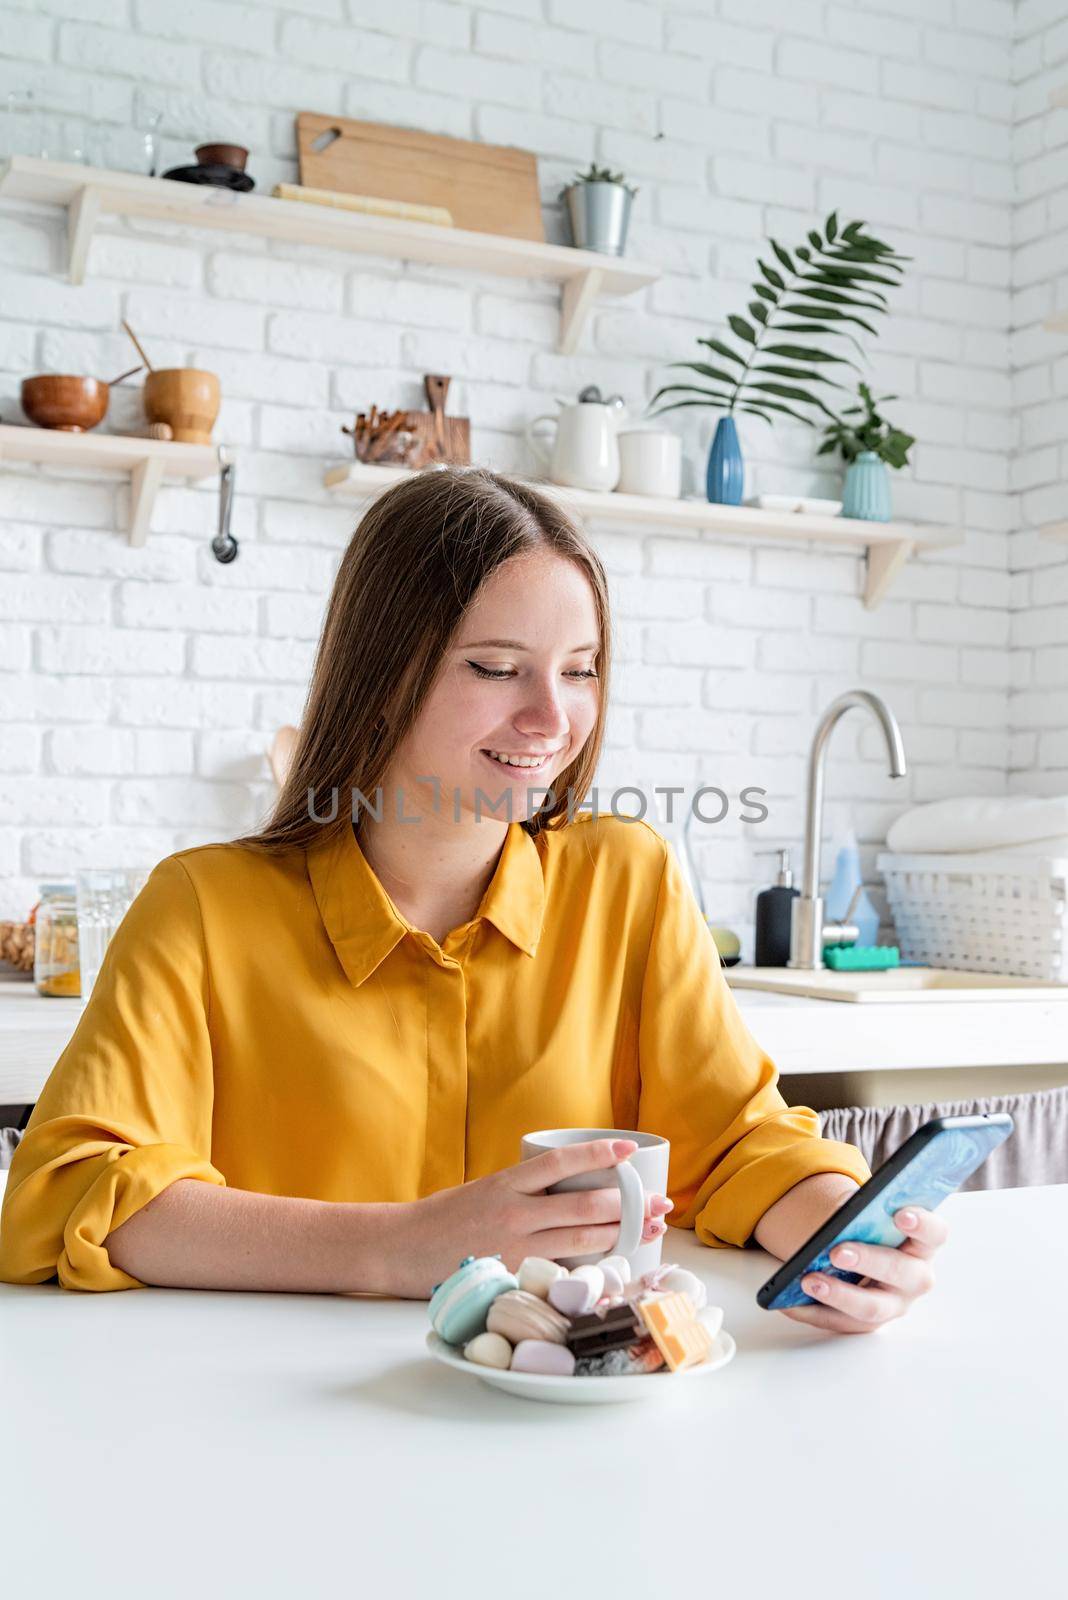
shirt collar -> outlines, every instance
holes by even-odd
[[[414,926],[395,907],[362,852],[350,824],[307,850],[307,867],[319,912],[339,959],[352,985],[359,986]],[[517,821],[508,825],[505,842],[493,877],[484,894],[475,917],[488,920],[526,955],[534,957],[541,930],[546,896],[541,854],[533,837]]]

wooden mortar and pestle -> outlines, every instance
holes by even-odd
[[[130,325],[124,321],[122,325],[134,344],[147,371],[142,393],[145,412],[149,423],[169,425],[175,441],[210,445],[212,431],[219,412],[221,396],[219,380],[215,373],[192,368],[154,369]]]
[[[32,424],[49,430],[79,433],[93,430],[104,419],[108,410],[110,388],[141,370],[138,366],[107,382],[86,376],[43,374],[23,380],[20,389],[20,403],[26,416]]]

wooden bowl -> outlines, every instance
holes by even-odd
[[[43,428],[61,431],[82,432],[95,428],[106,416],[109,402],[109,388],[105,383],[90,377],[48,374],[22,380],[20,397],[23,410],[32,423]]]
[[[175,441],[210,445],[212,431],[220,406],[220,383],[215,373],[191,368],[174,369],[156,369],[147,374],[143,390],[144,409],[149,422],[169,424]]]
[[[224,165],[244,172],[249,153],[248,149],[234,144],[222,143],[200,145],[195,151],[198,163],[205,166],[216,164]]]

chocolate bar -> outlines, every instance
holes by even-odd
[[[595,1356],[636,1343],[645,1334],[636,1311],[630,1303],[607,1307],[603,1313],[591,1312],[571,1317],[565,1341],[576,1357]]]

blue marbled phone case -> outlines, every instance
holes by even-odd
[[[891,1220],[898,1210],[911,1205],[933,1210],[977,1169],[990,1152],[1014,1131],[1011,1118],[1006,1115],[986,1122],[976,1121],[967,1127],[944,1127],[927,1140],[909,1162],[851,1221],[847,1222],[822,1251],[791,1276],[791,1280],[766,1307],[771,1310],[818,1303],[800,1288],[800,1279],[814,1270],[855,1284],[865,1275],[836,1267],[830,1263],[830,1250],[840,1242],[855,1241],[895,1247],[906,1238]]]

